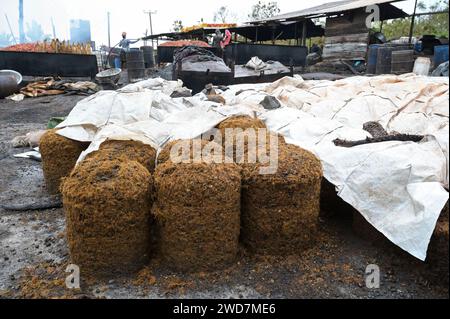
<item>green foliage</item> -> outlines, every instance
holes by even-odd
[[[416,17],[413,36],[420,37],[423,35],[435,35],[438,37],[449,37],[449,16],[447,12],[442,14],[426,15]],[[382,31],[389,40],[399,38],[403,36],[409,36],[411,18],[407,18],[403,19],[398,19],[390,21],[384,23]],[[418,7],[418,12],[429,12],[448,11],[449,7],[449,0],[438,0],[427,8],[423,2],[419,2]],[[380,25],[379,24],[375,26],[375,30],[379,30]]]
[[[258,1],[258,3],[252,6],[252,10],[251,13],[247,16],[253,21],[266,19],[272,17],[280,12],[280,10],[277,2],[275,1],[271,1],[266,3],[261,1]]]
[[[236,19],[236,15],[226,6],[221,6],[214,14],[214,16],[213,21],[216,23],[231,23],[235,21]]]
[[[180,20],[175,20],[172,27],[174,32],[181,32],[181,31],[183,28],[184,27],[182,21]]]

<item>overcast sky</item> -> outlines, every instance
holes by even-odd
[[[144,10],[156,10],[157,14],[153,16],[153,33],[158,33],[171,31],[173,21],[179,19],[183,21],[184,26],[196,24],[202,17],[207,22],[213,22],[214,12],[225,3],[237,16],[238,22],[246,21],[252,6],[258,0],[207,0],[105,0],[24,0],[24,16],[25,24],[35,20],[42,25],[45,33],[52,34],[51,21],[52,17],[55,24],[57,38],[69,40],[69,19],[90,19],[92,39],[98,44],[107,43],[107,11],[111,13],[111,42],[115,43],[120,40],[121,31],[127,31],[130,38],[142,37],[149,26],[148,15],[144,14]],[[18,38],[18,0],[0,0],[0,33],[10,33],[5,15],[7,15],[14,33]],[[332,1],[330,0],[304,1],[295,0],[277,0],[282,13],[298,10]],[[414,0],[406,0],[396,5],[408,12],[412,12]],[[427,0],[424,2],[429,3],[434,0]]]

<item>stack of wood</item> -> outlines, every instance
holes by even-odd
[[[364,10],[357,10],[339,17],[331,18],[327,18],[325,30],[325,43],[323,51],[323,60],[365,60],[369,41],[369,30],[366,25],[366,19],[367,15]]]

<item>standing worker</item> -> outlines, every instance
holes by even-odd
[[[122,64],[127,61],[126,60],[126,54],[130,49],[130,45],[138,42],[141,40],[140,38],[135,40],[127,39],[127,34],[126,32],[122,32],[122,39],[119,44],[119,48],[120,46],[122,48],[121,52],[120,57],[116,57],[114,61],[115,61],[115,67],[117,68],[121,68],[121,64]]]
[[[221,45],[221,43],[223,40],[224,39],[222,34],[220,30],[218,29],[217,29],[213,38],[212,46],[217,50],[217,55],[222,58],[223,58],[223,49]]]

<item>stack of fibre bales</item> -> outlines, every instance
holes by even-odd
[[[146,167],[149,172],[153,172],[155,167],[156,154],[156,150],[151,146],[143,143],[139,141],[127,140],[107,140],[101,144],[98,151],[88,154],[86,158],[90,158],[94,157],[104,159],[116,159],[120,158],[133,161],[136,161],[145,167]]]
[[[150,236],[150,209],[152,201],[152,183],[151,176],[148,170],[136,161],[126,160],[122,158],[108,159],[88,158],[81,162],[64,181],[62,185],[63,202],[66,214],[66,223],[67,235],[71,259],[73,263],[78,265],[85,274],[108,277],[117,273],[126,273],[133,272],[141,268],[147,261],[149,256]]]
[[[44,177],[47,189],[50,193],[55,194],[59,193],[60,184],[62,178],[69,175],[76,163],[80,155],[89,145],[89,143],[81,142],[69,139],[57,134],[55,129],[49,130],[40,138],[40,151],[42,158],[42,162]]]
[[[242,195],[241,240],[252,251],[259,254],[284,255],[299,254],[313,244],[316,232],[320,208],[320,191],[322,176],[322,167],[320,161],[311,153],[294,145],[279,143],[278,148],[278,166],[275,173],[262,175],[259,170],[261,164],[247,164],[243,166]]]
[[[156,199],[152,211],[159,223],[160,253],[169,266],[177,270],[192,272],[222,268],[233,262],[237,256],[240,225],[240,200],[241,180],[240,169],[236,164],[212,163],[176,163],[169,160],[157,166],[155,172],[155,179]]]

